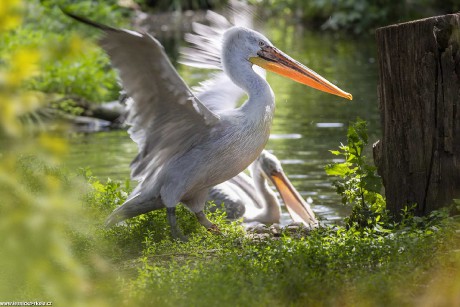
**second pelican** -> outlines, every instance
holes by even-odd
[[[246,222],[256,222],[268,224],[280,222],[281,212],[278,198],[268,185],[270,181],[277,189],[290,215],[294,222],[302,223],[306,226],[312,228],[318,226],[318,222],[313,212],[310,207],[304,200],[288,179],[283,170],[280,161],[272,154],[264,149],[259,156],[249,167],[251,177],[247,176],[244,172],[225,182],[211,188],[208,199],[218,205],[223,204],[228,217],[233,219],[242,218]]]

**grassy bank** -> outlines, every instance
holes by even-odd
[[[0,296],[2,300],[30,300],[53,301],[55,305],[121,305],[146,304],[158,306],[208,306],[212,305],[235,306],[257,306],[354,305],[367,306],[396,304],[400,306],[430,305],[440,299],[443,306],[453,306],[458,300],[460,259],[459,254],[458,220],[439,211],[426,218],[413,217],[409,214],[401,223],[361,229],[332,226],[322,227],[301,238],[294,233],[284,232],[277,238],[266,240],[252,240],[237,222],[228,223],[220,212],[209,217],[222,228],[222,235],[211,235],[201,227],[191,213],[181,207],[178,213],[180,225],[190,240],[185,243],[173,241],[170,237],[164,210],[150,213],[128,221],[126,225],[107,230],[102,227],[105,216],[126,197],[128,188],[123,184],[111,181],[103,183],[87,176],[70,175],[35,158],[24,157],[13,163],[7,174],[16,179],[7,188],[3,179],[1,194],[6,203],[1,207],[0,228],[5,235],[0,242],[2,250],[1,260]]]
[[[436,212],[425,218],[415,217],[409,214],[398,224],[383,224],[379,227],[360,229],[333,225],[322,227],[301,238],[286,231],[276,238],[265,240],[255,240],[246,235],[244,230],[238,222],[228,223],[221,213],[214,214],[210,218],[217,222],[222,231],[222,235],[210,235],[198,224],[192,214],[183,208],[179,211],[180,223],[190,240],[186,243],[171,241],[164,211],[158,211],[131,220],[124,226],[120,226],[108,231],[96,227],[95,231],[108,249],[101,252],[112,262],[112,267],[120,274],[123,296],[128,297],[130,302],[149,303],[159,306],[206,306],[210,305],[239,306],[314,306],[318,305],[385,306],[395,304],[399,306],[428,305],[441,297],[444,305],[453,305],[458,298],[460,259],[458,230],[459,224],[456,218],[448,217],[447,212]],[[92,184],[97,188],[89,194],[85,202],[97,212],[110,212],[107,206],[101,211],[100,205],[121,202],[125,193],[123,186],[112,181],[105,184],[96,181]],[[448,287],[444,284],[441,293],[436,292],[442,279],[449,280]]]

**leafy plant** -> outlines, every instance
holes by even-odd
[[[55,109],[72,115],[78,115],[76,116],[83,114],[84,110],[82,107],[78,106],[74,100],[68,98],[64,98],[64,99],[52,102],[50,106]]]
[[[23,4],[24,15],[18,27],[8,29],[8,34],[1,36],[0,53],[0,66],[12,65],[17,50],[31,50],[27,56],[31,58],[35,53],[40,55],[40,67],[32,77],[22,82],[21,87],[31,90],[51,94],[81,97],[88,101],[97,102],[111,101],[118,98],[120,88],[116,79],[116,74],[110,67],[108,58],[103,51],[91,41],[82,39],[79,35],[83,33],[90,37],[96,36],[99,32],[73,21],[62,13],[59,6],[92,19],[118,26],[128,25],[127,11],[119,8],[114,0],[102,5],[96,1],[45,0],[41,1],[33,0]]]
[[[451,0],[438,1],[434,0],[404,1],[388,0],[344,0],[340,1],[334,0],[312,0],[308,1],[300,0],[250,0],[249,2],[265,8],[269,7],[270,14],[277,13],[286,13],[291,15],[305,24],[313,25],[324,30],[344,30],[356,34],[370,34],[375,28],[393,23],[417,19],[436,15],[457,12],[460,8],[459,1]]]
[[[331,150],[332,154],[343,158],[343,162],[338,162],[327,165],[325,169],[328,175],[333,176],[337,176],[342,178],[333,182],[338,194],[342,196],[342,202],[343,204],[352,206],[352,215],[346,219],[346,223],[350,226],[356,224],[360,227],[369,227],[374,226],[386,219],[385,201],[384,197],[380,194],[381,186],[381,179],[376,172],[376,167],[368,163],[365,154],[364,156],[365,147],[368,143],[367,126],[367,122],[359,119],[354,123],[350,124],[347,134],[347,145],[343,145],[339,146],[339,150]]]

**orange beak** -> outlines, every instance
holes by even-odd
[[[306,203],[283,172],[274,172],[269,176],[275,186],[279,192],[293,221],[296,222],[302,223],[307,226],[313,228],[318,226],[318,222],[315,216],[308,203]]]
[[[352,95],[342,90],[315,72],[287,55],[273,46],[265,46],[258,52],[258,56],[249,58],[250,62],[263,68],[289,78],[295,81],[306,85],[316,89],[322,91],[348,99],[352,101]]]

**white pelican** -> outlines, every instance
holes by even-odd
[[[208,230],[217,231],[216,225],[209,221],[203,212],[209,188],[235,176],[248,167],[260,154],[268,140],[275,107],[274,95],[268,83],[253,70],[252,66],[256,65],[322,91],[350,99],[351,95],[337,87],[310,69],[289,57],[278,49],[265,37],[259,33],[244,27],[232,27],[224,32],[221,61],[224,71],[234,84],[243,89],[249,96],[248,100],[239,108],[213,112],[202,103],[180,77],[170,62],[159,42],[149,34],[109,27],[67,12],[70,17],[100,29],[105,33],[99,42],[110,58],[113,66],[117,69],[124,88],[134,102],[130,108],[128,118],[130,136],[138,144],[139,152],[131,165],[131,177],[139,182],[124,204],[110,215],[106,224],[111,225],[128,217],[130,213],[119,208],[129,206],[136,209],[136,214],[150,211],[157,208],[166,207],[173,238],[184,238],[176,224],[175,208],[180,201],[196,215],[199,222]]]
[[[259,156],[249,167],[251,178],[243,172],[225,182],[211,188],[209,194],[208,199],[218,205],[223,204],[229,218],[243,218],[245,222],[256,222],[268,224],[273,223],[279,223],[281,214],[278,198],[268,185],[268,180],[276,187],[294,222],[299,222],[311,228],[318,226],[318,222],[313,212],[310,207],[303,199],[288,179],[283,170],[280,161],[272,154],[264,149]]]
[[[229,180],[211,188],[208,197],[208,201],[213,201],[218,205],[223,204],[229,218],[237,218],[244,217],[244,222],[275,223],[280,223],[280,209],[278,198],[268,185],[267,180],[273,183],[279,192],[294,222],[299,222],[309,227],[315,227],[319,224],[309,205],[305,202],[284,173],[280,161],[272,154],[264,150],[259,156],[249,167],[251,177],[242,172]],[[185,35],[185,40],[191,45],[181,50],[182,56],[179,62],[199,68],[221,68],[220,59],[223,33],[233,25],[226,18],[209,10],[206,16],[209,26],[197,23],[193,24],[194,34],[189,33]],[[204,82],[200,87],[192,88],[199,100],[212,111],[217,112],[227,109],[234,109],[245,93],[242,89],[235,85],[224,72],[220,72],[209,81]],[[252,12],[240,2],[231,2],[233,11],[233,17],[238,25],[252,26]],[[266,76],[265,70],[256,66],[252,68],[263,78]]]

